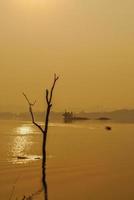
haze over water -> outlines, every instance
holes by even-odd
[[[98,0],[16,0],[0,0],[0,18],[1,28],[0,35],[0,56],[1,54],[0,65],[1,70],[0,77],[0,111],[18,111],[16,112],[26,111],[26,106],[25,101],[22,97],[22,92],[25,92],[31,100],[37,100],[35,110],[44,110],[44,92],[51,84],[53,73],[61,76],[57,86],[53,110],[63,112],[64,108],[75,111],[103,111],[124,108],[134,108],[134,95],[132,91],[134,91],[134,58],[133,54],[134,50],[134,14],[133,9],[134,5],[134,1],[130,0],[118,0],[114,1]]]
[[[121,199],[126,200],[126,199],[133,200],[134,196],[133,188],[134,182],[134,172],[133,174],[134,162],[133,156],[134,148],[134,135],[133,137],[134,128],[134,124],[124,124],[96,123],[90,121],[88,122],[84,122],[68,124],[60,123],[50,123],[47,147],[47,173],[48,195],[49,200],[64,200],[68,199],[72,200],[77,199],[88,200],[86,199],[99,200],[117,200]],[[2,200],[8,200],[14,184],[15,184],[14,200],[17,196],[20,200],[23,195],[30,195],[34,193],[39,194],[34,198],[38,200],[43,199],[43,194],[39,192],[41,189],[41,159],[41,152],[42,136],[38,131],[30,122],[12,121],[1,121],[0,132],[0,138],[1,136],[0,144],[1,148],[0,149],[0,196]],[[105,125],[112,125],[112,131],[105,130]],[[18,156],[25,156],[29,159],[17,159]]]
[[[50,123],[47,141],[47,162],[46,177],[48,188],[48,200],[134,200],[134,194],[133,190],[134,180],[134,161],[133,157],[134,147],[134,116],[133,112],[128,112],[127,119],[125,109],[134,109],[134,103],[134,1],[130,0],[109,0],[25,0],[0,0],[0,106],[0,113],[5,112],[19,113],[28,111],[27,103],[37,101],[33,109],[38,113],[46,111],[46,102],[52,104],[48,100],[48,93],[53,81],[53,74],[55,73],[60,77],[54,90],[52,111],[60,112],[69,111],[82,113],[87,112],[100,112],[123,109],[116,118],[125,122],[128,120],[131,124],[113,123],[109,121],[105,124],[90,120],[86,122],[79,122],[70,124],[66,124],[59,122]],[[38,200],[43,200],[41,165],[42,155],[42,136],[38,130],[30,122],[22,121],[8,121],[0,120],[0,200],[21,200],[24,195],[28,196],[31,195]],[[105,125],[112,126],[112,131],[106,131]],[[9,113],[7,114],[2,113],[1,116],[16,116]],[[22,96],[23,91],[27,96]]]

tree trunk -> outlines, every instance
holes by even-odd
[[[46,146],[47,134],[44,133],[43,136],[42,150],[42,168],[45,169],[46,167]]]
[[[46,89],[46,96],[47,108],[45,120],[45,128],[43,129],[39,124],[35,122],[35,120],[33,112],[32,107],[35,105],[36,101],[33,103],[31,103],[25,93],[23,93],[23,95],[25,98],[29,106],[29,111],[31,115],[32,123],[41,131],[43,135],[42,148],[42,179],[43,187],[45,192],[44,196],[45,194],[45,200],[49,199],[48,198],[47,196],[48,196],[47,188],[46,177],[46,147],[47,137],[48,125],[50,112],[52,105],[53,90],[54,90],[56,82],[59,78],[59,77],[55,75],[57,74],[54,74],[54,79],[50,92],[50,94],[48,89]]]

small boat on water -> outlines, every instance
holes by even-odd
[[[109,131],[112,130],[112,127],[108,126],[106,126],[105,129]]]
[[[110,120],[110,118],[106,117],[100,117],[96,119],[99,120],[103,120],[101,121]]]
[[[89,120],[89,118],[83,117],[75,117],[73,114],[73,112],[67,112],[65,111],[63,115],[64,118],[64,122],[70,122],[78,120]]]

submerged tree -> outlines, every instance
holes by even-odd
[[[31,103],[29,99],[25,93],[23,93],[24,96],[29,106],[29,111],[31,115],[32,123],[41,131],[43,135],[42,150],[42,180],[45,191],[45,199],[47,200],[47,186],[45,178],[46,180],[46,169],[45,171],[46,167],[46,144],[47,140],[48,126],[50,113],[52,106],[52,101],[53,93],[56,83],[59,78],[56,74],[54,74],[54,78],[52,86],[50,90],[50,92],[47,88],[46,91],[46,100],[47,106],[45,119],[44,126],[44,130],[41,125],[40,125],[35,121],[34,112],[33,114],[33,109],[32,109],[36,102],[36,101],[33,103]]]
[[[48,126],[50,111],[52,107],[52,101],[53,93],[55,86],[56,82],[59,78],[55,73],[54,76],[54,80],[50,91],[50,93],[48,89],[46,89],[46,100],[47,106],[46,113],[45,122],[45,126],[44,130],[36,121],[35,123],[35,118],[34,116],[32,107],[35,105],[36,101],[33,103],[32,104],[28,98],[24,92],[23,94],[29,106],[29,111],[31,115],[32,123],[42,132],[43,136],[42,152],[43,159],[42,166],[43,167],[45,167],[46,161],[46,142],[47,138]]]

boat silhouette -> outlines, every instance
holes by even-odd
[[[64,119],[64,122],[70,122],[78,120],[89,120],[89,118],[83,117],[77,117],[73,115],[73,112],[69,112],[65,111],[63,115]]]

